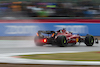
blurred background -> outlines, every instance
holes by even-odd
[[[100,17],[100,0],[0,0],[0,17]]]

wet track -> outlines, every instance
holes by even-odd
[[[95,45],[91,47],[87,47],[84,43],[82,43],[79,45],[77,42],[76,46],[70,46],[64,47],[60,47],[48,45],[40,47],[35,46],[35,44],[31,44],[34,46],[28,47],[23,47],[17,48],[19,47],[15,48],[17,47],[9,48],[1,48],[0,46],[0,54],[11,53],[21,53],[34,52],[50,52],[63,51],[100,51],[100,44],[93,44]],[[22,43],[17,43],[20,45],[25,44],[24,40]],[[7,45],[12,44],[13,44],[12,41],[11,43],[7,43]],[[27,44],[28,45],[31,43]],[[1,42],[0,44],[2,44]],[[5,43],[6,45],[6,42]],[[14,45],[15,45],[15,44],[14,43]]]

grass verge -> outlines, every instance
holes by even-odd
[[[95,51],[97,52],[87,52],[73,53],[62,53],[48,54],[42,54],[28,55],[22,55],[19,57],[23,58],[28,59],[33,59],[46,60],[63,60],[76,61],[100,61],[100,51]]]

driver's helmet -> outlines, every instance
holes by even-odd
[[[64,27],[63,30],[66,30]]]
[[[66,29],[64,28],[63,27],[62,32],[66,32]]]

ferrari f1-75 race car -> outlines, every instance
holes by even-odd
[[[83,37],[79,35],[80,34],[75,35],[71,32],[66,31],[65,29],[62,29],[55,32],[56,31],[39,31],[37,32],[37,36],[35,36],[34,41],[37,46],[42,46],[48,44],[55,45],[55,44],[60,47],[66,47],[70,42],[72,45],[72,46],[76,44],[78,41],[80,45],[81,42],[83,42],[87,45],[85,46],[93,46],[94,42],[97,43],[98,43],[98,39],[96,38],[95,40],[94,37],[91,35],[87,34],[86,37]],[[48,36],[45,36],[46,33]],[[43,34],[44,34],[44,35],[43,36]]]

